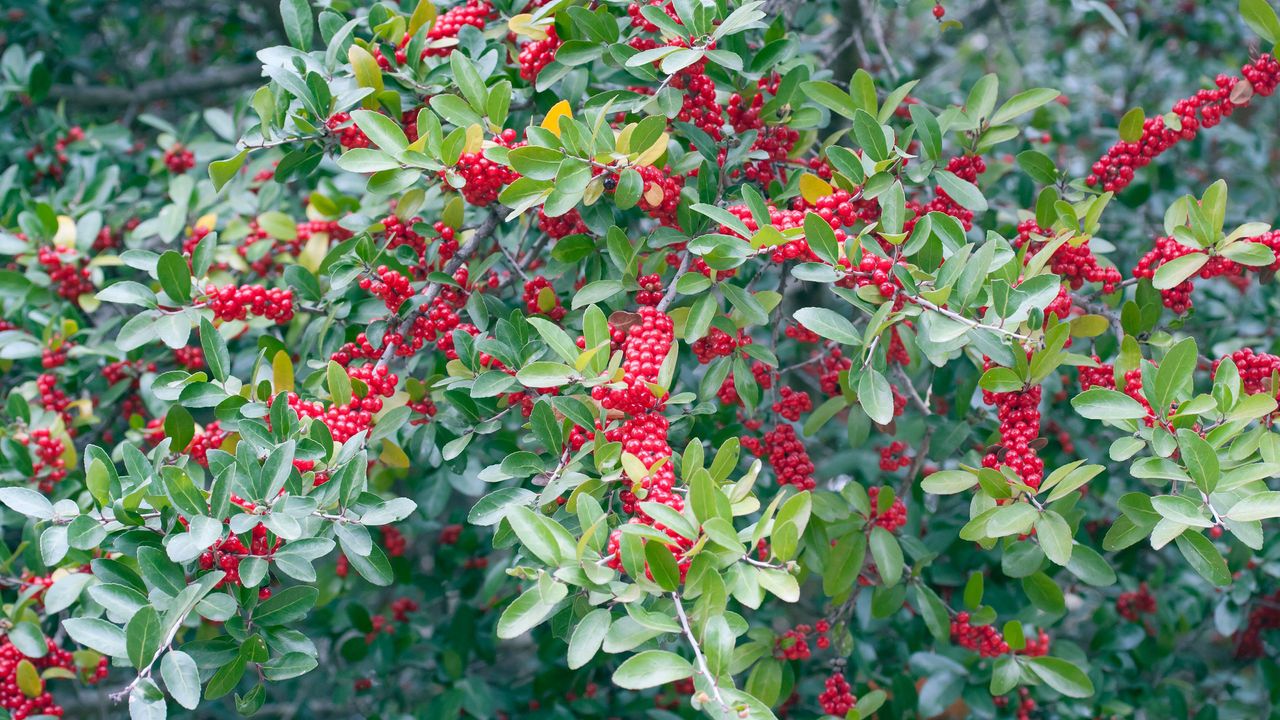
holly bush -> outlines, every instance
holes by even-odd
[[[1258,718],[1270,713],[1279,675],[1269,629],[1280,625],[1280,552],[1262,522],[1280,516],[1280,436],[1275,274],[1280,265],[1268,99],[1279,83],[1280,18],[1265,0],[1149,8],[1143,3],[974,4],[661,0],[467,0],[454,4],[285,0],[267,9],[215,2],[182,18],[136,6],[106,18],[75,3],[10,10],[2,43],[0,205],[1,522],[0,704],[10,717],[174,716],[576,718]],[[129,86],[102,82],[120,41],[162,35],[181,24],[201,50],[154,44],[137,60],[160,74]]]

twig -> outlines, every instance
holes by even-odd
[[[681,262],[672,280],[667,292],[657,305],[658,311],[664,311],[674,300],[677,293],[677,284],[681,277],[687,272],[691,262],[691,254],[686,251],[683,255]]]
[[[898,497],[904,497],[909,494],[911,487],[922,468],[930,448],[931,438],[934,431],[934,426],[927,426],[915,455],[905,477],[902,482],[897,493]]]
[[[490,213],[465,244],[461,246],[442,271],[448,275],[452,275],[479,249],[480,245],[490,237],[496,228],[500,217],[496,210]],[[431,283],[424,294],[424,299],[415,311],[402,322],[402,326],[411,326],[417,316],[429,312],[431,305],[442,290],[441,283]],[[387,366],[397,347],[394,343],[389,343],[376,364],[376,369]]]
[[[1029,342],[1029,337],[1003,328],[998,326],[990,325],[968,318],[952,310],[937,305],[921,297],[912,297],[910,301],[924,308],[938,313],[944,316],[967,325],[975,329],[984,329],[1013,338]]]
[[[895,364],[895,369],[896,373],[903,383],[904,388],[908,390],[909,397],[920,411],[927,416],[932,414],[930,407],[920,395],[902,365]]]
[[[678,593],[671,593],[674,604],[683,632],[691,646],[699,667],[699,671],[708,681],[715,699],[723,709],[730,710],[728,705],[721,694],[717,681],[711,673],[698,643],[691,629],[684,609]]]

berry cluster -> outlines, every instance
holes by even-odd
[[[1212,255],[1196,275],[1169,289],[1161,291],[1163,304],[1177,314],[1183,314],[1192,307],[1191,293],[1194,288],[1193,278],[1208,279],[1223,277],[1230,279],[1242,278],[1247,271],[1262,272],[1274,272],[1280,269],[1280,231],[1271,231],[1265,234],[1242,240],[1267,245],[1278,257],[1271,265],[1260,267],[1250,267],[1238,264],[1220,255]],[[1164,264],[1195,251],[1171,237],[1158,237],[1152,249],[1141,257],[1133,272],[1136,278],[1153,278],[1157,269]]]
[[[757,91],[745,99],[741,92],[730,95],[727,109],[729,122],[737,135],[752,130],[757,130],[757,136],[751,147],[751,157],[760,158],[747,161],[742,169],[733,171],[732,176],[744,175],[747,180],[765,186],[775,179],[785,183],[788,157],[801,136],[797,130],[781,124],[766,124],[761,116],[767,95],[776,95],[781,82],[780,75],[773,73],[757,80]]]
[[[219,587],[226,585],[240,585],[239,566],[246,555],[269,557],[282,545],[283,541],[277,538],[272,544],[268,538],[267,527],[258,523],[250,532],[250,542],[247,547],[238,535],[232,534],[215,542],[211,547],[199,556],[198,561],[202,570],[221,570],[227,574],[219,583]],[[264,587],[259,590],[260,596],[269,594],[268,588]]]
[[[362,130],[353,123],[350,114],[345,112],[340,112],[334,114],[327,119],[325,123],[326,128],[337,135],[340,145],[345,149],[368,148],[371,143],[369,139]]]
[[[33,462],[32,478],[37,481],[39,491],[49,495],[57,484],[67,476],[64,455],[66,448],[63,440],[52,435],[48,429],[38,429],[32,431],[24,444],[29,445],[35,443],[35,455]]]
[[[498,196],[502,189],[521,176],[508,166],[489,160],[482,151],[462,153],[458,163],[450,170],[463,180],[463,184],[459,189],[468,204],[477,207],[485,207],[497,201]],[[510,147],[516,138],[516,130],[508,129],[494,140],[500,145]],[[450,171],[442,169],[441,176],[446,177]]]
[[[541,206],[538,210],[538,220],[540,230],[550,237],[557,240],[571,235],[588,233],[589,229],[582,219],[580,214],[576,208],[556,217],[548,217]]]
[[[1102,284],[1102,292],[1112,294],[1123,279],[1117,268],[1100,266],[1089,245],[1089,237],[1085,237],[1079,246],[1073,246],[1070,242],[1063,245],[1054,252],[1050,264],[1051,271],[1065,280],[1073,290],[1078,290],[1086,282]],[[1050,232],[1038,225],[1034,219],[1028,219],[1018,225],[1014,245],[1018,248],[1027,248],[1026,256],[1030,259],[1046,242],[1032,236],[1047,236]]]
[[[1280,398],[1280,356],[1264,353],[1256,353],[1248,348],[1231,353],[1230,358],[1236,366],[1241,380],[1242,387],[1246,394],[1255,394],[1264,393]],[[1215,377],[1222,360],[1216,360],[1212,367],[1212,372]]]
[[[661,400],[649,386],[657,380],[659,369],[674,340],[674,324],[666,313],[650,306],[640,306],[623,342],[623,390],[599,386],[593,389],[593,396],[603,407],[621,411],[628,416],[619,426],[606,430],[605,440],[621,443],[623,452],[633,455],[647,468],[662,464],[629,487],[619,492],[624,512],[634,515],[628,522],[648,525],[665,532],[672,540],[671,548],[675,554],[682,582],[692,560],[683,554],[693,546],[692,541],[667,528],[643,512],[639,506],[641,502],[656,502],[682,512],[685,498],[674,491],[675,475],[671,458],[674,452],[668,443],[669,421],[660,411]],[[621,555],[621,528],[610,534],[607,552],[609,567],[623,571]]]
[[[164,152],[163,161],[170,172],[176,175],[182,174],[191,169],[195,166],[195,160],[193,152],[188,149],[180,143],[174,143]]]
[[[782,417],[793,422],[798,421],[803,413],[810,412],[813,407],[811,399],[807,392],[793,389],[787,386],[781,386],[779,390],[779,400],[771,405],[771,409]]]
[[[892,443],[879,449],[880,458],[879,465],[881,470],[887,472],[893,472],[901,468],[905,468],[910,466],[911,460],[905,453],[906,447],[905,443],[898,441],[893,441]]]
[[[993,468],[1008,466],[1021,478],[1022,482],[1032,488],[1038,488],[1043,478],[1044,464],[1034,443],[1040,435],[1041,417],[1039,407],[1042,396],[1042,386],[1036,385],[1023,390],[999,393],[983,390],[984,403],[996,406],[999,423],[1000,443],[1002,449],[993,450],[985,455],[982,462],[984,467]],[[984,367],[992,367],[988,360]]]
[[[468,0],[463,4],[452,8],[438,17],[427,33],[428,47],[424,52],[423,56],[448,56],[456,44],[456,38],[463,27],[468,26],[483,29],[488,21],[497,16],[497,10],[486,0]]]
[[[819,620],[812,626],[805,624],[799,624],[783,633],[775,639],[774,655],[779,659],[792,660],[808,660],[812,655],[812,650],[808,642],[809,636],[815,634],[815,642],[819,649],[826,649],[830,647],[830,640],[827,634],[830,630],[830,623],[825,620]]]
[[[666,227],[678,227],[677,213],[683,180],[679,177],[667,174],[664,170],[651,165],[637,168],[643,182],[643,191],[636,206]]]
[[[1031,698],[1029,689],[1021,686],[1018,690],[1018,704],[1015,711],[1015,720],[1030,720],[1031,714],[1037,707],[1035,700]],[[997,708],[1004,709],[1008,707],[1009,701],[1009,697],[1005,696],[998,696],[993,698],[993,703]]]
[[[871,511],[868,520],[893,533],[907,523],[907,510],[904,502],[901,497],[895,496],[888,509],[881,511],[878,502],[882,487],[874,486],[867,490],[870,501]]]
[[[43,246],[37,252],[37,261],[49,277],[57,294],[65,299],[76,302],[81,295],[94,293],[94,286],[90,279],[90,268],[79,257],[74,248]]]
[[[70,144],[85,139],[85,132],[78,126],[73,126],[68,131],[66,135],[57,139],[54,144],[52,156],[48,158],[47,164],[44,169],[36,167],[33,177],[33,182],[38,183],[46,177],[56,182],[61,181],[69,160],[66,149]],[[44,152],[43,144],[37,144],[26,152],[26,159],[35,165],[37,157]]]
[[[1237,632],[1235,654],[1237,658],[1261,658],[1266,650],[1263,643],[1262,635],[1263,631],[1280,628],[1280,590],[1258,599],[1251,610],[1245,628]]]
[[[1143,167],[1180,141],[1194,139],[1200,128],[1214,127],[1223,117],[1228,117],[1239,107],[1248,106],[1253,95],[1270,96],[1280,81],[1280,63],[1267,53],[1242,68],[1243,78],[1221,74],[1215,79],[1215,89],[1202,89],[1190,97],[1178,100],[1173,106],[1172,115],[1178,118],[1176,124],[1170,126],[1163,115],[1146,118],[1138,141],[1116,143],[1092,167],[1085,183],[1106,191],[1120,192],[1133,181],[1135,169]]]
[[[1133,622],[1138,622],[1141,614],[1152,614],[1156,612],[1156,601],[1149,591],[1147,582],[1142,582],[1137,591],[1121,592],[1116,601],[1116,611],[1122,617]]]
[[[543,314],[555,322],[562,319],[566,312],[550,281],[545,276],[535,276],[524,283],[523,298],[527,311],[533,315]]]
[[[842,672],[835,671],[825,681],[825,691],[819,695],[819,702],[823,711],[828,714],[842,719],[855,707],[857,700],[851,691],[851,686]]]
[[[266,288],[255,285],[238,286],[228,285],[220,288],[214,285],[208,285],[205,289],[209,307],[213,312],[216,319],[224,321],[243,320],[250,316],[266,318],[280,324],[286,324],[293,319],[293,293],[291,289]]]
[[[758,456],[765,456],[774,473],[779,485],[792,485],[801,490],[812,490],[816,488],[816,482],[813,476],[814,466],[806,449],[797,435],[793,426],[788,423],[781,423],[765,434],[762,441],[747,436],[742,439],[742,446]]]
[[[707,334],[692,343],[691,348],[700,364],[706,364],[719,357],[726,357],[732,354],[739,346],[749,344],[753,341],[739,329],[737,336],[730,335],[717,327],[711,327]]]
[[[409,279],[399,272],[383,265],[374,270],[373,277],[367,276],[361,277],[358,283],[360,288],[383,300],[388,310],[394,313],[414,292]]]
[[[965,648],[976,651],[983,657],[995,657],[1010,653],[1011,649],[999,631],[990,625],[971,625],[969,612],[961,612],[956,614],[952,620],[950,629],[952,641]]]
[[[41,404],[45,409],[59,414],[67,428],[68,432],[74,434],[71,415],[68,411],[71,401],[63,390],[57,387],[58,381],[57,376],[51,373],[45,373],[38,376],[37,381],[37,387]]]
[[[94,683],[106,677],[108,670],[108,659],[102,657],[95,668],[79,670],[72,653],[59,647],[50,639],[45,639],[47,651],[41,658],[29,658],[6,638],[0,642],[0,708],[4,708],[13,720],[24,720],[32,716],[50,717],[62,717],[65,711],[54,700],[40,671],[58,669],[64,673],[74,675],[79,674],[86,682]],[[19,685],[18,674],[23,666],[32,666],[39,690],[33,694],[28,694]]]
[[[205,358],[202,348],[198,346],[187,346],[189,347],[175,348],[173,351],[174,360],[176,364],[194,372],[203,368],[205,364]]]
[[[539,73],[554,60],[556,52],[563,43],[558,36],[555,26],[553,25],[547,29],[545,39],[529,41],[521,46],[517,60],[520,67],[520,77],[530,83],[535,82]]]

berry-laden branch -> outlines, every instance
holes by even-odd
[[[443,271],[446,275],[452,275],[459,269],[490,239],[500,222],[501,214],[497,209],[493,209],[486,215],[485,219],[474,231],[471,236],[458,250],[446,265]],[[432,281],[423,293],[423,299],[415,310],[402,321],[403,325],[411,327],[417,317],[428,313],[443,287],[442,283]],[[374,369],[386,367],[395,353],[397,346],[389,342],[377,362]]]

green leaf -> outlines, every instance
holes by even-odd
[[[47,520],[54,516],[54,507],[44,495],[30,488],[18,487],[0,488],[0,502],[16,512],[36,519]]]
[[[546,361],[536,361],[526,366],[516,373],[516,379],[526,387],[535,388],[545,388],[560,387],[569,383],[576,375],[575,369],[565,364]]]
[[[934,472],[921,480],[921,487],[925,492],[938,495],[947,495],[959,493],[968,490],[978,483],[978,478],[970,472],[958,470],[946,470]]]
[[[974,184],[967,181],[946,170],[940,170],[935,173],[941,188],[957,203],[961,206],[976,213],[985,212],[988,208],[987,201],[981,192]]]
[[[1091,548],[1085,545],[1075,545],[1067,569],[1078,578],[1090,585],[1097,587],[1105,587],[1115,583],[1117,578],[1115,572],[1101,555]]]
[[[1205,514],[1199,504],[1186,497],[1170,495],[1160,495],[1151,498],[1152,505],[1161,516],[1175,522],[1185,525],[1196,527],[1211,527],[1214,523]]]
[[[870,547],[877,569],[886,587],[895,586],[899,581],[903,572],[904,560],[901,547],[895,537],[883,527],[876,525],[872,530],[870,536]]]
[[[801,325],[824,338],[848,345],[857,345],[861,343],[861,337],[850,320],[844,316],[826,308],[816,307],[807,307],[796,311],[794,317]]]
[[[598,652],[611,624],[611,614],[609,610],[604,608],[598,608],[587,614],[576,626],[570,638],[568,646],[568,668],[575,670],[587,664]]]
[[[1214,585],[1225,586],[1231,584],[1231,573],[1224,558],[1211,541],[1199,532],[1189,530],[1176,537],[1175,541],[1181,553],[1195,571]]]
[[[1061,515],[1049,509],[1039,519],[1035,524],[1039,543],[1046,557],[1056,564],[1064,566],[1068,564],[1072,555],[1073,544],[1069,525]]]
[[[1015,95],[1005,102],[991,117],[989,124],[993,126],[1004,124],[1023,114],[1030,112],[1056,99],[1060,94],[1057,90],[1046,88],[1032,88]]]
[[[1077,664],[1059,658],[1049,657],[1036,657],[1029,660],[1028,665],[1038,677],[1051,687],[1066,696],[1076,698],[1086,698],[1092,696],[1094,692],[1094,687],[1089,677]]]
[[[1280,43],[1280,19],[1268,0],[1241,0],[1239,4],[1239,11],[1245,21],[1253,31],[1270,44]]]
[[[209,164],[208,171],[216,191],[220,191],[240,170],[248,156],[250,150],[244,149],[233,157],[221,160],[213,161]]]
[[[226,380],[229,376],[231,364],[229,352],[225,340],[208,319],[202,317],[200,325],[200,340],[205,360],[214,378],[221,382]]]
[[[556,606],[567,594],[567,588],[561,583],[552,583],[550,596],[545,598],[542,588],[535,586],[524,592],[505,609],[497,623],[497,636],[501,639],[510,639],[520,636],[545,620],[554,611]]]
[[[331,359],[327,367],[326,376],[330,397],[335,405],[346,405],[351,402],[353,395],[351,380],[345,368]]]
[[[369,138],[377,147],[389,153],[394,157],[398,157],[408,148],[408,141],[402,127],[383,114],[369,110],[359,109],[351,113],[356,124]]]
[[[645,542],[645,555],[647,567],[656,584],[664,590],[673,591],[679,586],[680,576],[676,561],[670,550],[662,543],[654,541]]]
[[[1228,519],[1241,522],[1249,522],[1280,517],[1280,492],[1274,491],[1263,491],[1246,497],[1235,503],[1225,514]]]
[[[658,686],[693,676],[693,666],[682,657],[671,652],[656,650],[647,650],[633,656],[622,663],[614,673],[613,682],[620,687],[631,690],[639,690]]]
[[[1057,169],[1052,159],[1043,153],[1035,150],[1027,150],[1018,154],[1016,158],[1018,165],[1036,182],[1043,185],[1051,185],[1057,181]]]
[[[552,567],[558,565],[560,558],[559,546],[552,531],[541,518],[528,508],[523,506],[513,506],[508,513],[507,519],[516,535],[525,549],[540,561]]]
[[[822,81],[808,81],[800,84],[801,91],[813,101],[825,107],[850,120],[854,119],[858,109],[849,94],[845,92],[830,82]]]
[[[863,372],[859,380],[857,394],[863,409],[871,420],[880,425],[888,425],[893,419],[893,402],[892,391],[886,378],[877,369],[868,367]]]
[[[310,50],[311,40],[314,33],[314,20],[308,0],[280,0],[280,10],[283,24],[290,42],[295,47],[305,52]]]
[[[171,650],[162,657],[160,664],[161,677],[169,694],[178,704],[187,709],[194,709],[199,705],[201,684],[199,672],[196,662],[187,654],[178,650]]]
[[[1071,404],[1078,414],[1085,418],[1101,420],[1121,420],[1146,418],[1147,410],[1137,401],[1123,393],[1103,388],[1092,388],[1072,398]]]
[[[832,548],[830,559],[823,575],[823,591],[826,596],[833,597],[848,591],[856,580],[863,567],[867,545],[866,537],[859,532],[850,534],[840,538]]]
[[[1197,273],[1209,261],[1209,257],[1206,253],[1193,252],[1163,263],[1155,271],[1152,283],[1157,290],[1166,290],[1174,288]]]
[[[1128,111],[1121,119],[1119,126],[1119,136],[1122,141],[1128,143],[1136,143],[1141,137],[1145,120],[1145,113],[1139,106]]]
[[[257,608],[253,615],[253,619],[256,624],[263,626],[284,625],[304,618],[315,606],[319,593],[316,588],[307,586],[293,586],[274,594]]]
[[[161,625],[159,616],[155,609],[149,606],[144,606],[137,611],[129,621],[125,629],[127,653],[130,661],[135,668],[142,668],[150,664],[160,646],[161,638]]]
[[[173,250],[168,250],[159,257],[156,270],[158,279],[162,288],[171,300],[179,304],[184,304],[191,299],[192,280],[190,270],[186,260],[181,254]]]
[[[1039,516],[1038,511],[1028,503],[1016,502],[999,508],[988,520],[985,527],[986,536],[996,538],[1027,533]]]
[[[99,618],[72,618],[62,622],[62,627],[75,642],[111,657],[128,658],[125,632],[115,625]]]
[[[1195,431],[1180,427],[1177,432],[1177,440],[1182,459],[1197,487],[1205,494],[1213,493],[1221,477],[1220,465],[1217,453],[1211,445]]]

